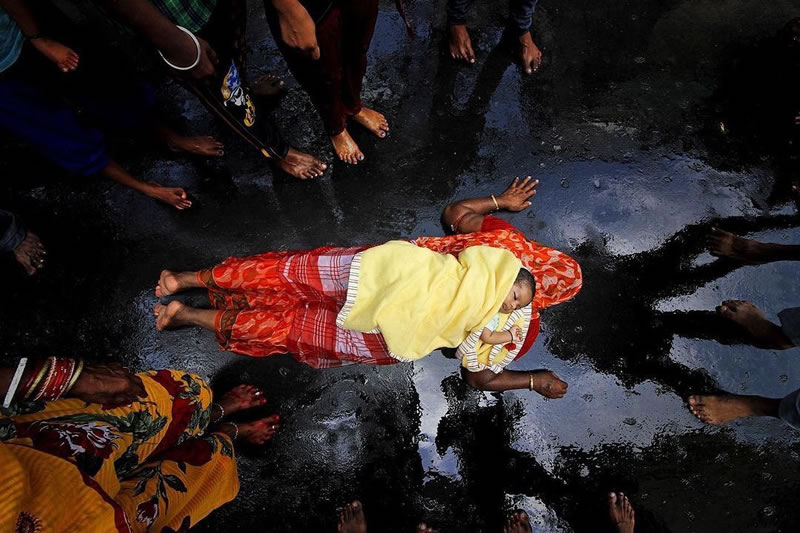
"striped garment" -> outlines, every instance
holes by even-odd
[[[174,23],[185,28],[194,33],[196,33],[207,24],[217,4],[217,0],[153,0],[153,4],[168,18]]]

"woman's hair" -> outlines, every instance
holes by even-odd
[[[530,271],[523,267],[519,271],[517,276],[515,280],[515,284],[527,285],[531,289],[532,297],[536,295],[536,281]]]

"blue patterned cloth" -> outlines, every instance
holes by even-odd
[[[24,41],[24,37],[20,28],[7,12],[0,7],[0,72],[5,71],[14,64],[20,55]]]

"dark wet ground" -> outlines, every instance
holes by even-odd
[[[182,214],[109,184],[66,176],[10,139],[2,141],[2,204],[20,212],[49,247],[48,267],[33,280],[22,279],[12,263],[2,265],[5,289],[0,345],[5,356],[58,354],[121,360],[137,369],[181,367],[211,378],[220,390],[242,381],[263,386],[284,423],[280,434],[267,448],[240,457],[241,496],[213,514],[197,531],[334,531],[337,506],[357,496],[364,501],[372,532],[408,532],[422,519],[444,532],[497,532],[506,510],[521,506],[533,515],[537,531],[601,531],[606,520],[601,501],[609,489],[623,490],[635,503],[639,531],[797,531],[800,437],[777,420],[750,420],[720,428],[704,427],[687,412],[681,398],[692,391],[719,389],[781,397],[800,385],[798,354],[716,342],[726,332],[709,312],[724,298],[750,299],[774,320],[778,311],[800,303],[796,265],[785,263],[741,268],[719,263],[703,251],[703,239],[712,223],[776,242],[800,242],[800,231],[787,184],[797,176],[789,114],[798,110],[797,57],[773,38],[783,24],[799,12],[800,2],[787,0],[563,2],[541,1],[533,33],[546,54],[542,73],[525,80],[499,44],[505,10],[480,1],[473,11],[478,60],[474,67],[458,66],[442,54],[443,1],[407,3],[420,37],[409,43],[393,6],[382,3],[364,94],[367,103],[388,114],[392,137],[379,142],[359,130],[355,135],[368,159],[355,169],[338,164],[322,179],[304,184],[273,175],[261,158],[216,125],[193,99],[173,84],[161,96],[166,110],[194,134],[214,133],[226,142],[227,155],[221,164],[175,157],[142,141],[120,140],[120,160],[144,178],[187,187],[196,205]],[[554,402],[523,391],[494,395],[468,389],[458,377],[457,363],[436,353],[416,364],[314,371],[285,356],[256,360],[220,352],[211,334],[199,331],[156,332],[152,323],[153,287],[161,268],[196,269],[231,255],[333,244],[350,245],[440,232],[440,209],[452,199],[501,191],[513,176],[527,173],[542,180],[532,210],[508,218],[531,237],[574,255],[583,264],[585,287],[574,301],[543,313],[543,333],[531,353],[512,368],[551,368],[570,383],[569,395]],[[304,94],[289,77],[290,91],[274,114],[295,144],[333,159],[319,121]],[[252,5],[250,70],[288,73],[266,31],[260,6]]]

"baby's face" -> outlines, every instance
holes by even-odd
[[[507,314],[517,309],[519,309],[531,303],[532,299],[532,291],[527,285],[515,283],[506,297],[500,309],[500,312]]]

